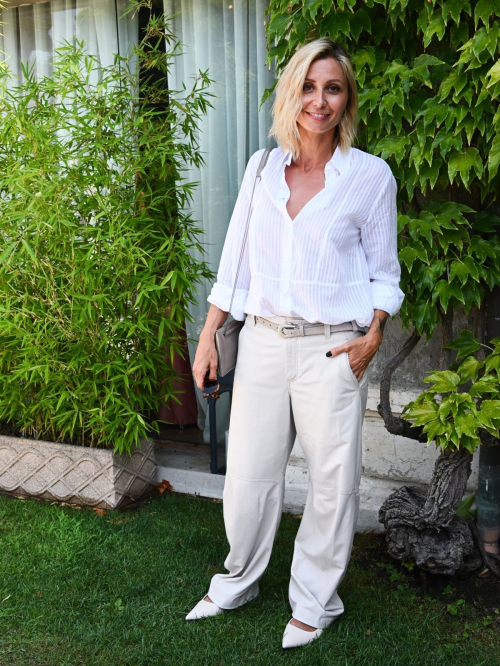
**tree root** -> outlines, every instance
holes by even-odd
[[[462,450],[453,452],[445,451],[437,459],[431,483],[426,493],[414,488],[405,486],[390,495],[380,508],[379,521],[385,525],[389,552],[395,559],[413,558],[418,567],[430,573],[452,575],[459,571],[471,571],[481,566],[481,558],[474,553],[474,542],[470,528],[465,520],[454,515],[456,508],[464,493],[467,481],[470,474],[472,456],[469,452]]]

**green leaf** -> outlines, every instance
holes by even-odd
[[[445,313],[448,309],[448,305],[450,298],[455,297],[459,302],[466,303],[460,286],[455,283],[449,283],[445,280],[441,280],[437,282],[432,294],[432,300],[433,304],[438,299]]]
[[[467,281],[469,274],[469,270],[465,264],[459,260],[451,262],[450,275],[450,282],[456,276],[463,285]]]
[[[415,67],[434,65],[443,65],[447,63],[432,55],[424,53],[415,58],[412,66]],[[461,0],[456,0],[459,2]]]
[[[437,434],[444,434],[447,430],[447,426],[438,419],[429,422],[424,426],[423,431],[427,433],[429,442],[433,440]]]
[[[430,167],[427,163],[423,163],[420,169],[419,176],[420,174],[420,180],[423,187],[425,186],[425,183],[428,179],[432,190],[434,188],[438,179],[440,173],[441,167],[443,163],[441,159],[437,158]]]
[[[500,81],[500,59],[490,68],[486,74],[486,78],[492,79],[487,83],[486,88],[488,89],[492,86]]]
[[[487,32],[485,28],[482,28],[476,32],[471,42],[471,48],[473,53],[477,58],[486,49],[489,44],[489,37]]]
[[[480,18],[489,30],[489,20],[490,16],[495,15],[500,16],[500,6],[498,0],[479,0],[475,8],[474,13],[474,24],[477,31],[478,22]]]
[[[402,417],[409,420],[415,419],[414,424],[416,426],[423,425],[437,418],[438,405],[432,401],[428,401],[417,405],[402,414]]]
[[[484,394],[491,393],[498,393],[498,379],[490,375],[485,375],[472,385],[469,391],[469,395],[473,397],[479,397]],[[483,407],[484,403],[483,401],[482,405]]]
[[[422,236],[426,240],[430,247],[434,246],[433,232],[441,233],[441,230],[434,216],[428,215],[424,210],[417,219],[411,221],[408,226],[412,237]]]
[[[464,433],[460,437],[460,444],[461,448],[468,450],[472,454],[480,443],[480,439],[477,435],[472,437]]]
[[[21,240],[21,241],[26,250],[35,263],[37,263],[37,259],[35,254],[29,243],[24,239]]]
[[[438,414],[441,421],[444,422],[449,414],[456,416],[458,409],[457,399],[457,394],[450,394],[444,396],[441,403],[439,407]]]
[[[483,166],[479,151],[475,148],[468,148],[463,152],[455,151],[449,156],[448,167],[448,172],[451,183],[453,182],[458,172],[465,186],[468,188],[470,169],[474,169],[475,173],[478,178],[482,176]]]
[[[369,17],[367,13],[364,9],[359,9],[350,15],[350,31],[353,39],[357,41],[359,38],[362,31],[364,30],[371,35],[371,22]]]
[[[340,33],[344,34],[348,37],[350,37],[350,26],[349,13],[340,11],[336,11],[328,14],[320,23],[320,36],[324,36],[327,34],[333,39],[337,38]]]
[[[474,518],[477,514],[477,510],[471,510],[475,500],[476,494],[477,493],[473,492],[463,500],[459,504],[455,512],[455,515],[466,520],[470,518]]]
[[[493,138],[490,150],[488,156],[488,171],[489,175],[488,180],[490,182],[498,172],[498,168],[500,164],[500,134],[497,133]]]
[[[388,76],[391,84],[391,88],[394,88],[396,77],[407,71],[407,67],[399,60],[393,60],[385,71],[385,76]]]
[[[439,42],[443,37],[445,33],[445,23],[444,23],[442,11],[438,9],[433,14],[429,20],[426,28],[424,31],[424,39],[423,41],[424,47],[427,47],[435,34]]]
[[[477,436],[478,423],[475,417],[471,414],[458,414],[454,422],[455,430],[460,438],[464,434],[472,438],[476,438]]]
[[[370,46],[364,48],[356,50],[352,58],[353,62],[358,70],[366,64],[372,72],[376,63],[376,57],[374,48]]]
[[[464,308],[465,314],[469,314],[470,310],[474,304],[480,307],[483,298],[484,290],[481,284],[475,284],[469,281],[461,287],[464,300]]]
[[[460,21],[460,14],[465,4],[469,4],[468,1],[465,3],[461,0],[446,0],[442,6],[442,15],[446,24],[450,14],[457,25],[458,25]],[[470,4],[469,6],[469,14],[470,12]]]
[[[444,371],[432,372],[422,380],[426,383],[434,383],[431,390],[438,393],[452,392],[456,391],[457,387],[460,383],[460,376],[456,373],[448,370]]]
[[[482,347],[471,331],[463,329],[458,337],[444,346],[447,349],[454,349],[458,350],[457,359],[464,356],[469,356]]]
[[[419,253],[415,248],[410,246],[405,246],[399,253],[399,261],[405,263],[410,272],[414,261],[419,257]]]
[[[381,153],[381,158],[386,159],[394,154],[397,163],[400,164],[407,152],[408,145],[410,144],[410,140],[408,136],[404,135],[400,137],[392,135],[392,136],[385,137],[380,141],[378,143],[376,147],[376,152]]]
[[[485,371],[489,374],[492,370],[496,370],[500,375],[500,354],[489,354],[485,360]],[[500,385],[499,388],[500,391]]]
[[[424,106],[415,117],[417,118],[423,115],[425,127],[435,121],[435,128],[439,127],[446,117],[449,112],[449,108],[441,103],[438,102],[436,98],[431,98],[425,102]]]
[[[470,379],[474,382],[477,378],[477,374],[484,364],[473,356],[467,356],[459,365],[456,371],[461,377],[461,383],[463,383]]]
[[[325,14],[330,10],[331,6],[331,1],[329,8],[325,7],[326,3],[322,0],[304,0],[303,6],[304,10],[308,10],[311,17],[314,20],[319,9],[321,8]]]
[[[289,40],[281,38],[277,45],[272,47],[269,51],[269,57],[272,59],[277,59],[278,62],[282,61],[285,55],[289,49]]]
[[[461,258],[463,263],[467,267],[469,274],[475,281],[479,282],[480,280],[479,269],[477,264],[471,256],[466,255]]]
[[[415,324],[418,333],[421,335],[423,331],[427,331],[430,335],[439,320],[439,314],[436,307],[433,303],[425,302],[421,302],[411,306],[410,315]]]
[[[271,33],[275,33],[280,36],[283,34],[289,25],[292,17],[288,14],[275,14],[268,25],[268,29]]]
[[[458,49],[459,45],[463,44],[467,42],[469,37],[469,24],[465,21],[459,21],[461,22],[451,28],[450,35],[450,41],[451,45],[454,49]]]
[[[470,239],[470,248],[473,253],[482,261],[488,258],[492,258],[495,259],[497,254],[493,245],[483,239],[477,235],[472,235]]]
[[[480,407],[480,413],[490,419],[494,422],[500,421],[500,400],[483,400]]]
[[[457,71],[452,71],[447,78],[443,80],[440,86],[439,91],[440,101],[442,102],[444,98],[448,96],[451,91],[454,90],[456,96],[464,88],[467,82],[467,78],[465,73]]]
[[[19,242],[15,241],[9,244],[0,257],[0,265],[7,261],[8,258]]]

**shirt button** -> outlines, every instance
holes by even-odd
[[[283,294],[284,294],[288,293],[289,289],[287,285],[286,284],[282,284],[281,290]]]

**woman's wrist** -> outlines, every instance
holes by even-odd
[[[384,329],[389,316],[389,313],[383,310],[375,309],[373,318],[368,331],[366,335],[372,338],[377,338],[380,345],[382,342]]]
[[[211,303],[204,327],[200,334],[200,341],[203,339],[213,340],[215,333],[225,322],[229,316],[229,312],[224,311]]]

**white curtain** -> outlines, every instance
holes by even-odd
[[[197,224],[206,233],[200,240],[207,253],[205,257],[213,271],[217,271],[227,229],[248,159],[259,148],[277,145],[267,138],[270,125],[270,109],[273,99],[268,99],[259,111],[260,101],[265,89],[272,86],[275,72],[265,64],[266,59],[265,10],[268,0],[203,0],[164,0],[165,13],[170,16],[175,14],[172,24],[173,31],[183,44],[183,55],[175,58],[168,79],[169,89],[181,91],[183,81],[189,90],[192,78],[200,70],[208,70],[208,75],[215,80],[209,91],[218,97],[209,98],[214,107],[203,119],[199,129],[200,144],[206,166],[185,173],[189,181],[199,181],[190,210]],[[187,322],[187,337],[197,340],[203,326],[209,305],[206,300],[211,288],[211,282],[198,286],[198,303],[189,309],[195,320],[194,325]],[[218,441],[224,442],[224,433],[228,426],[229,408],[228,394],[223,394],[217,404]],[[204,441],[209,442],[209,425],[206,416],[206,403],[196,388],[199,408],[199,426],[204,429]],[[191,364],[194,359],[196,344],[189,342]]]
[[[1,32],[0,41],[0,49],[5,55],[0,54],[0,58],[6,61],[13,74],[22,77],[20,62],[34,66],[37,78],[51,75],[55,48],[63,45],[63,39],[73,43],[76,38],[85,42],[85,48],[88,53],[98,57],[101,66],[112,65],[115,54],[127,55],[138,40],[138,18],[131,15],[123,16],[124,12],[128,5],[128,0],[56,0],[0,11]],[[13,79],[10,85],[16,85],[17,81]]]

